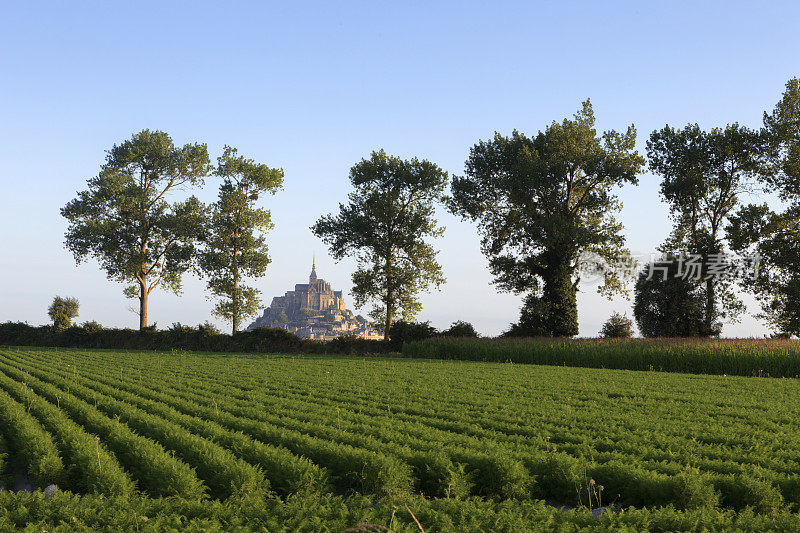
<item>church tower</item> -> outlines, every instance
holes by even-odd
[[[309,284],[313,286],[314,285],[316,284],[317,280],[317,275],[315,269],[315,257],[313,257],[312,260],[312,269],[311,273],[309,277]]]

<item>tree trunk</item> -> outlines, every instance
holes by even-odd
[[[577,293],[577,288],[573,281],[572,254],[569,249],[553,249],[545,254],[545,267],[541,273],[543,285],[541,296],[533,294],[526,297],[519,322],[513,329],[515,336],[546,337],[571,337],[578,334]]]
[[[706,296],[705,323],[707,330],[706,334],[710,336],[713,331],[713,323],[715,307],[715,284],[713,279],[706,279]]]
[[[142,330],[146,329],[148,325],[148,299],[149,295],[146,284],[146,280],[144,281],[140,281],[140,307],[139,311],[140,323],[139,327],[141,331]]]
[[[546,303],[547,315],[545,321],[549,336],[556,337],[571,337],[578,334],[577,291],[572,279],[573,273],[570,259],[562,256],[550,265],[550,271],[544,280],[543,297]]]
[[[239,296],[239,280],[238,275],[234,275],[234,286],[232,302],[233,303],[232,314],[232,334],[236,334],[239,330],[240,321],[239,314],[240,301]]]
[[[234,239],[232,262],[232,272],[234,284],[232,298],[232,335],[235,335],[239,331],[240,313],[240,304],[239,283],[240,281],[239,276],[238,259],[239,243],[238,232]],[[237,229],[239,224],[239,219],[237,215]]]
[[[389,302],[389,298],[387,297],[385,318],[384,331],[384,341],[388,342],[390,339],[389,334],[389,330],[392,324],[393,316],[393,311],[392,307]]]
[[[387,256],[385,269],[386,283],[387,290],[385,304],[386,310],[385,314],[384,335],[384,341],[387,342],[390,340],[389,330],[392,324],[394,311],[394,300],[391,286],[392,280],[391,278],[392,256],[390,251]]]

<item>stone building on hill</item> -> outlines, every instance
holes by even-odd
[[[317,277],[314,260],[308,284],[296,284],[293,291],[288,291],[282,296],[274,297],[269,308],[245,329],[251,330],[261,327],[277,327],[285,329],[303,338],[329,340],[341,335],[356,335],[363,338],[374,339],[384,338],[367,320],[360,316],[355,316],[346,306],[342,296],[342,291],[333,291],[329,282]]]

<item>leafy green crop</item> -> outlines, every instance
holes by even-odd
[[[175,495],[190,499],[243,497],[248,501],[271,501],[268,486],[280,496],[306,500],[339,493],[351,502],[359,493],[393,501],[409,501],[421,494],[430,500],[516,502],[546,500],[558,505],[592,508],[609,505],[719,512],[723,509],[771,514],[797,510],[800,500],[800,385],[795,379],[718,376],[402,358],[384,358],[208,355],[28,348],[0,350],[0,390],[51,438],[66,465],[66,489],[130,496],[132,482],[148,496]],[[74,465],[91,463],[90,450],[100,454],[100,467],[80,478]]]

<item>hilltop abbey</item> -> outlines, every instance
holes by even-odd
[[[293,291],[287,291],[284,296],[274,297],[269,308],[246,329],[250,330],[262,327],[277,327],[282,328],[304,338],[329,340],[344,334],[351,334],[370,339],[381,339],[382,335],[363,317],[354,315],[348,310],[342,297],[342,291],[333,291],[329,282],[317,277],[314,260],[308,284],[296,284]]]

